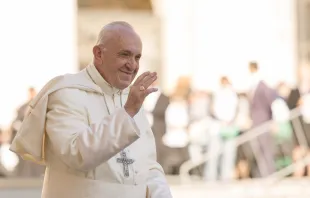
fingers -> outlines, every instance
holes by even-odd
[[[139,86],[143,85],[146,89],[157,79],[157,73],[155,72],[145,72],[139,76],[135,82],[134,85],[139,85]]]
[[[147,89],[150,85],[152,85],[155,80],[157,80],[157,76],[155,73],[153,76],[149,75],[152,77],[150,77],[144,81],[142,85]]]
[[[157,79],[157,73],[155,72],[154,72],[150,73],[150,74],[146,76],[141,80],[139,85],[143,85],[146,89]]]
[[[146,72],[145,72],[138,77],[134,84],[135,85],[141,85],[142,80],[149,75],[150,75],[150,72],[148,71]]]
[[[159,89],[155,88],[149,88],[150,85],[156,80],[157,80],[157,73],[155,72],[145,72],[139,76],[133,85],[140,90],[137,91],[140,92],[140,93],[143,98],[154,92],[155,92]],[[145,89],[146,90],[141,90],[140,88],[142,85]]]

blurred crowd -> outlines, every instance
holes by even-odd
[[[36,91],[34,87],[29,87],[28,92],[28,97],[26,101],[19,107],[18,107],[16,111],[16,115],[11,124],[9,131],[0,130],[0,177],[19,177],[24,178],[37,177],[41,177],[44,173],[45,167],[35,164],[31,162],[22,160],[19,156],[9,150],[10,144],[21,126],[23,120],[25,116],[28,111],[30,101],[36,96]]]
[[[248,90],[242,93],[237,92],[227,76],[222,76],[219,80],[219,88],[211,92],[191,90],[191,78],[182,76],[178,81],[174,91],[169,97],[160,90],[147,98],[144,104],[144,109],[153,131],[157,148],[157,160],[163,167],[166,174],[180,174],[180,168],[184,163],[189,161],[196,165],[190,170],[190,174],[197,175],[208,181],[266,177],[292,164],[297,163],[290,175],[296,177],[310,176],[310,165],[298,164],[303,158],[310,157],[310,150],[308,146],[310,142],[310,67],[301,67],[298,76],[299,82],[296,87],[291,87],[283,82],[274,87],[268,86],[260,72],[258,63],[250,62],[248,67],[250,79]],[[9,150],[10,143],[21,125],[27,111],[28,104],[36,94],[35,88],[28,88],[29,96],[27,101],[17,109],[16,116],[11,125],[9,133],[0,132],[0,177],[41,177],[44,173],[44,167],[21,159]],[[152,86],[159,87],[156,83]]]
[[[147,112],[156,139],[158,159],[167,174],[179,174],[181,165],[189,161],[195,165],[189,173],[198,175],[209,181],[267,177],[293,163],[298,163],[310,155],[308,144],[310,143],[310,71],[308,67],[302,67],[299,72],[299,82],[297,87],[291,87],[283,82],[274,87],[267,84],[260,72],[258,63],[250,62],[248,67],[250,79],[248,90],[242,93],[237,92],[227,76],[222,76],[219,80],[219,88],[211,92],[197,91],[191,90],[191,79],[186,77],[181,77],[176,86],[174,93],[168,96],[161,92],[148,97],[144,107]],[[310,175],[310,166],[300,165],[295,167],[290,175],[298,177]]]

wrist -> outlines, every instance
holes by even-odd
[[[133,118],[136,114],[134,110],[132,110],[129,108],[125,106],[124,108],[128,115]]]

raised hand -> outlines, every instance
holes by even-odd
[[[157,74],[156,72],[150,73],[152,72],[144,72],[144,73],[140,75],[131,87],[130,90],[126,104],[124,106],[125,109],[130,116],[133,117],[137,114],[141,107],[146,97],[150,94],[157,91],[159,89],[155,88],[150,88],[150,87],[157,78]]]

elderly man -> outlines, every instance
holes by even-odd
[[[114,22],[105,26],[100,32],[97,43],[93,49],[93,63],[77,74],[69,74],[52,79],[41,91],[30,105],[31,109],[25,119],[21,128],[13,142],[11,149],[25,158],[38,162],[43,162],[46,166],[42,198],[126,198],[130,197],[135,198],[168,198],[172,197],[161,166],[156,161],[156,153],[154,137],[141,106],[145,98],[158,89],[149,87],[157,78],[157,73],[146,72],[137,78],[133,85],[129,88],[139,69],[139,61],[141,57],[142,45],[140,38],[131,26],[124,22]]]

